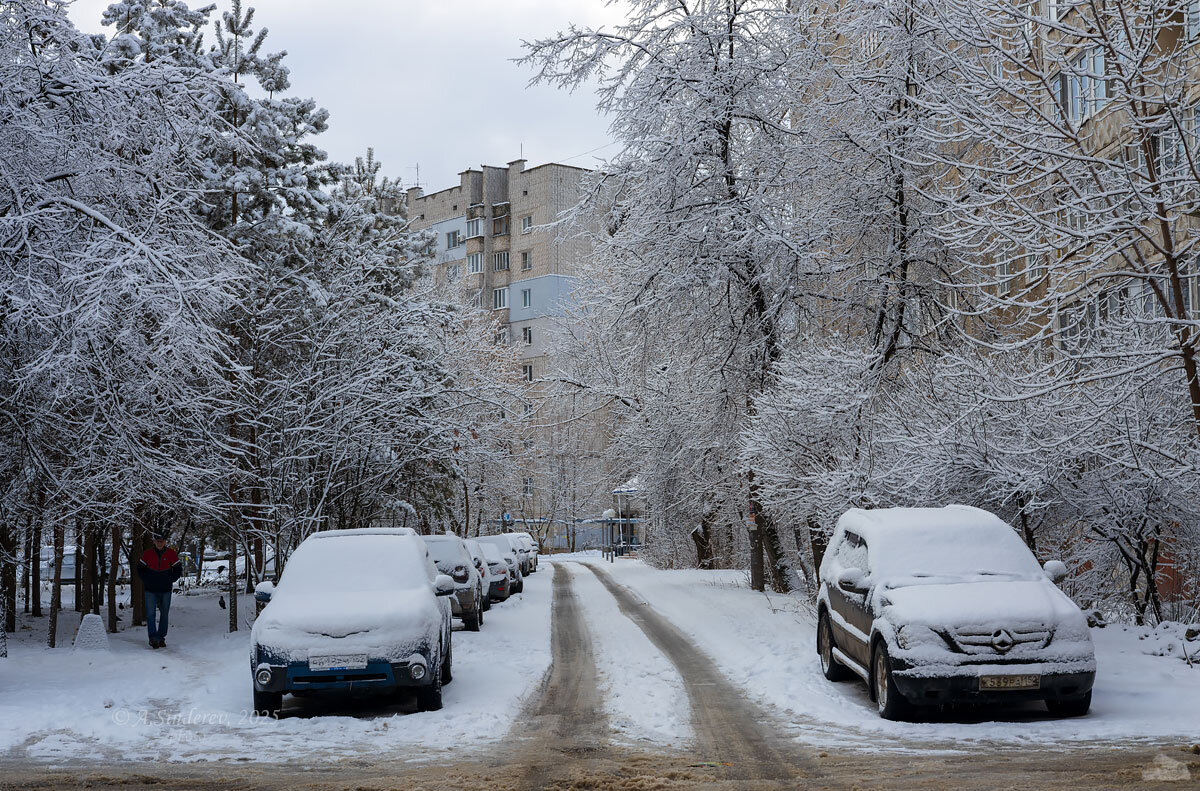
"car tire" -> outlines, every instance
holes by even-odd
[[[428,685],[419,688],[417,692],[417,702],[419,711],[429,712],[441,710],[443,705],[442,696],[443,677],[442,672],[443,661],[434,666],[433,677]]]
[[[490,591],[488,595],[482,595],[483,608],[484,613],[490,610],[492,601],[491,600]]]
[[[253,690],[253,707],[256,715],[264,717],[278,718],[280,712],[282,707],[283,692],[274,692]]]
[[[1046,704],[1048,710],[1051,715],[1059,717],[1078,717],[1085,716],[1090,709],[1092,694],[1090,690],[1085,695],[1069,698],[1047,699]]]
[[[822,610],[818,618],[817,635],[817,649],[823,675],[828,681],[835,682],[847,681],[855,677],[852,671],[834,657],[832,651],[835,646],[831,625],[826,611]]]
[[[872,687],[872,695],[875,699],[879,714],[884,720],[903,721],[911,718],[911,706],[896,687],[892,673],[892,663],[885,643],[881,640],[876,643],[872,658],[872,670],[870,674]]]
[[[462,620],[463,620],[464,628],[468,631],[476,632],[480,631],[480,627],[482,622],[481,605],[476,601],[475,609],[470,615],[464,614]]]
[[[452,656],[453,650],[451,641],[447,646],[443,659],[441,669],[441,681],[442,685],[448,684],[453,680],[452,663]]]

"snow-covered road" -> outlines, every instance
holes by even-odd
[[[1053,719],[1039,706],[912,723],[879,720],[861,683],[830,684],[821,675],[815,652],[812,611],[799,599],[749,591],[742,572],[658,571],[632,559],[603,564],[598,555],[557,556],[527,581],[525,593],[491,609],[480,633],[455,631],[455,681],[446,687],[443,711],[413,715],[407,707],[359,704],[336,707],[289,704],[279,722],[249,717],[248,629],[227,635],[215,591],[175,596],[167,650],[148,650],[141,628],[111,636],[111,652],[91,653],[41,647],[45,619],[9,640],[10,658],[0,660],[0,761],[51,765],[106,764],[152,759],[179,762],[223,761],[322,762],[335,758],[440,761],[483,749],[506,749],[506,738],[532,734],[531,713],[548,693],[543,685],[551,659],[551,606],[554,589],[571,594],[580,654],[596,666],[583,676],[597,689],[599,717],[588,740],[644,750],[688,750],[704,740],[693,727],[697,709],[721,704],[697,702],[696,656],[762,712],[761,724],[800,750],[837,746],[930,753],[987,747],[1056,747],[1200,742],[1200,670],[1173,656],[1153,656],[1160,642],[1119,626],[1095,631],[1099,669],[1092,714],[1076,720]],[[685,643],[665,652],[662,635],[669,630]],[[640,607],[661,616],[659,627],[649,627]],[[617,590],[584,567],[601,567]],[[75,613],[62,616],[68,641]]]
[[[1138,630],[1117,626],[1092,630],[1097,652],[1098,672],[1091,714],[1079,719],[1052,719],[1040,704],[963,716],[958,714],[915,723],[896,723],[880,719],[861,682],[831,683],[823,678],[815,651],[815,619],[808,605],[794,598],[750,591],[744,571],[656,570],[636,560],[620,559],[612,565],[595,554],[577,556],[582,563],[599,565],[671,621],[712,658],[728,678],[776,716],[795,741],[818,746],[853,745],[867,749],[953,750],[983,745],[1048,747],[1097,743],[1200,742],[1200,663],[1191,668],[1177,656],[1154,656],[1156,639],[1140,639]]]

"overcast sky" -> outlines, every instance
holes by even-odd
[[[582,91],[572,95],[548,86],[525,88],[532,72],[510,61],[522,53],[520,40],[546,37],[572,23],[597,26],[618,21],[622,9],[598,0],[347,0],[334,3],[312,0],[242,0],[256,8],[255,24],[269,28],[266,51],[287,50],[294,95],[310,96],[330,111],[329,130],[317,140],[333,160],[351,161],[372,145],[387,174],[411,186],[419,162],[421,184],[429,192],[458,184],[458,171],[484,164],[502,165],[520,157],[521,145],[531,166],[554,160],[588,168],[613,151],[606,121],[595,112],[595,94]],[[77,0],[70,14],[78,27],[89,32],[101,32],[100,15],[111,0]],[[219,12],[229,8],[229,0],[216,0]],[[189,5],[198,8],[211,0],[193,0]]]

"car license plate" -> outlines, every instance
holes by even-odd
[[[364,669],[367,665],[367,654],[337,654],[335,655],[310,655],[309,662],[309,670],[347,670]]]
[[[1014,690],[1034,690],[1040,688],[1040,675],[1032,674],[1025,675],[1002,675],[980,676],[980,690],[995,690],[999,691]]]

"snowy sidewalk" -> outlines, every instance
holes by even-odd
[[[992,710],[965,717],[943,716],[927,722],[899,723],[880,720],[861,682],[831,683],[823,679],[815,649],[815,619],[806,604],[794,598],[750,591],[744,571],[656,570],[637,560],[619,559],[614,565],[591,553],[557,557],[599,565],[669,619],[707,653],[733,683],[747,691],[754,700],[776,711],[798,741],[820,746],[851,745],[872,749],[949,750],[983,745],[1052,747],[1084,744],[1149,742],[1200,743],[1200,664],[1191,668],[1178,657],[1149,655],[1158,648],[1156,638],[1138,639],[1143,630],[1114,626],[1093,630],[1099,667],[1091,714],[1081,719],[1053,719],[1037,704],[1006,710]]]
[[[227,634],[227,611],[218,607],[218,593],[210,590],[173,596],[167,649],[149,650],[144,626],[110,635],[111,652],[74,652],[70,646],[79,614],[65,611],[59,620],[66,647],[51,650],[44,647],[46,619],[21,619],[33,629],[9,636],[9,657],[0,661],[0,759],[68,765],[79,762],[166,761],[251,761],[303,763],[335,757],[426,758],[489,744],[504,737],[527,695],[542,678],[549,664],[551,572],[528,577],[524,593],[491,608],[479,633],[454,631],[454,681],[445,687],[443,711],[414,714],[397,705],[348,703],[341,708],[312,707],[312,716],[285,716],[278,721],[251,716],[250,628]],[[253,608],[252,597],[246,596],[238,604]]]

